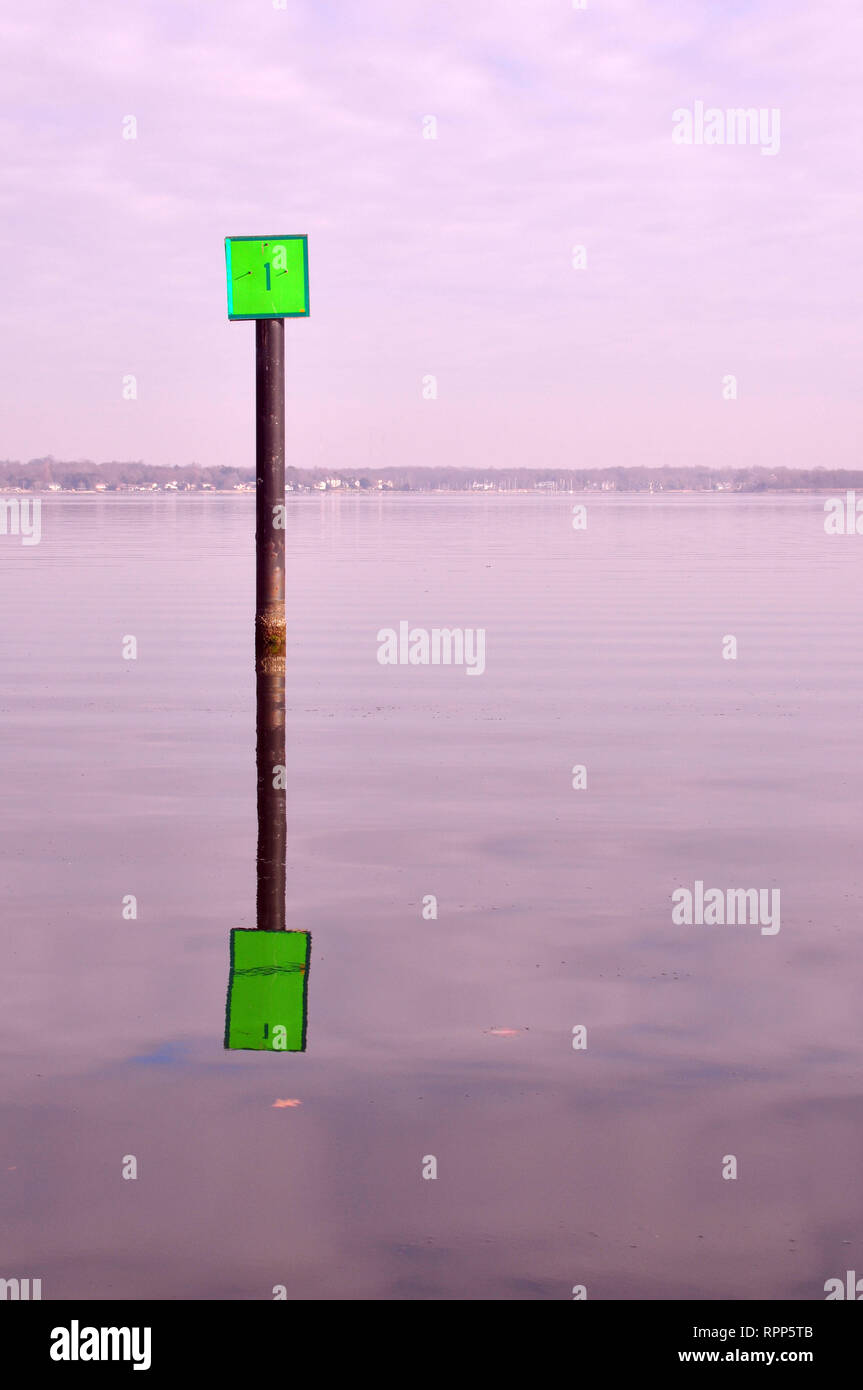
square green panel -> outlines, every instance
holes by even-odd
[[[310,951],[310,933],[301,931],[270,931],[235,929],[231,932],[231,952],[225,1035],[225,1047],[232,1050],[304,1051],[306,1031],[307,975]]]
[[[309,304],[307,235],[265,237],[234,237],[225,239],[228,306],[228,319],[239,320],[309,316]]]

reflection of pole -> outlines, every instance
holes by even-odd
[[[257,861],[257,930],[285,931],[286,854],[285,729],[285,677],[257,672],[257,800],[258,828]]]
[[[258,824],[257,883],[257,930],[285,931],[286,847],[285,737],[285,541],[284,518],[285,490],[284,465],[284,319],[256,321],[256,594],[255,641],[257,701],[257,800]]]

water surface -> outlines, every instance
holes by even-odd
[[[291,498],[288,513],[288,925],[312,931],[307,1052],[227,1054],[222,1047],[230,929],[255,925],[253,497],[46,496],[40,546],[0,536],[0,714],[2,718],[0,1108],[3,1277],[42,1277],[44,1298],[262,1299],[283,1283],[290,1299],[566,1299],[582,1283],[591,1299],[823,1299],[823,1281],[863,1267],[860,878],[863,537],[826,537],[816,496],[314,496]],[[376,633],[405,619],[414,626],[485,628],[487,670],[380,666]],[[716,887],[780,887],[782,928],[674,926],[670,893],[699,879]],[[588,530],[572,530],[574,503],[588,503]],[[588,789],[572,790],[573,765],[587,765]],[[737,1156],[739,1179],[722,1180],[723,1156]],[[124,1155],[137,1156],[138,1181],[122,1180]],[[722,638],[737,637],[738,660],[722,660]],[[588,1027],[587,1051],[570,1046],[576,1024]],[[422,1179],[424,1156],[437,1157],[438,1179]],[[427,894],[438,897],[437,921],[421,916]],[[138,919],[123,920],[124,896],[136,895]],[[137,638],[138,660],[122,659],[127,635]]]

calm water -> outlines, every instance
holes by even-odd
[[[255,799],[253,633],[253,497],[46,497],[40,546],[0,536],[0,713],[3,733],[0,1191],[3,1277],[42,1277],[44,1298],[269,1299],[277,1283],[294,1299],[567,1299],[583,1283],[590,1299],[824,1298],[824,1280],[863,1270],[861,924],[863,537],[826,537],[818,497],[325,497],[294,498],[289,506],[288,924],[313,931],[306,1054],[227,1054],[222,1047],[230,928],[254,925]],[[415,626],[485,628],[487,671],[379,665],[376,632],[406,619]],[[670,893],[699,879],[709,887],[779,887],[782,927],[673,925]],[[571,529],[571,506],[588,501],[588,530]],[[572,790],[572,765],[587,765],[588,789]],[[138,1181],[122,1180],[123,1155],[137,1156]],[[724,1155],[737,1156],[738,1180],[722,1180]],[[738,660],[722,659],[724,635],[737,636]],[[421,917],[426,894],[438,896],[438,920]],[[138,660],[122,659],[123,636],[137,637]],[[588,1027],[587,1051],[571,1047],[576,1024]],[[425,1155],[437,1157],[437,1181],[421,1178]],[[126,894],[137,896],[138,920],[122,919]]]

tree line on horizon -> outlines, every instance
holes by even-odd
[[[517,490],[531,490],[542,482],[579,490],[606,486],[618,491],[646,492],[652,490],[714,490],[725,488],[750,492],[801,489],[863,489],[863,470],[830,469],[822,466],[810,469],[778,467],[714,468],[703,466],[670,466],[662,468],[634,465],[579,469],[511,468],[478,470],[473,468],[404,466],[379,468],[373,472],[333,469],[286,467],[286,481],[294,486],[310,486],[330,478],[341,478],[345,486],[375,489],[380,481],[395,490],[469,490],[485,484]],[[121,462],[63,461],[49,457],[25,461],[0,461],[0,487],[33,490],[55,485],[81,491],[93,490],[99,483],[111,489],[177,482],[200,487],[205,483],[222,490],[254,482],[254,470],[222,466],[207,467],[194,463],[179,466],[149,465],[140,460]]]

